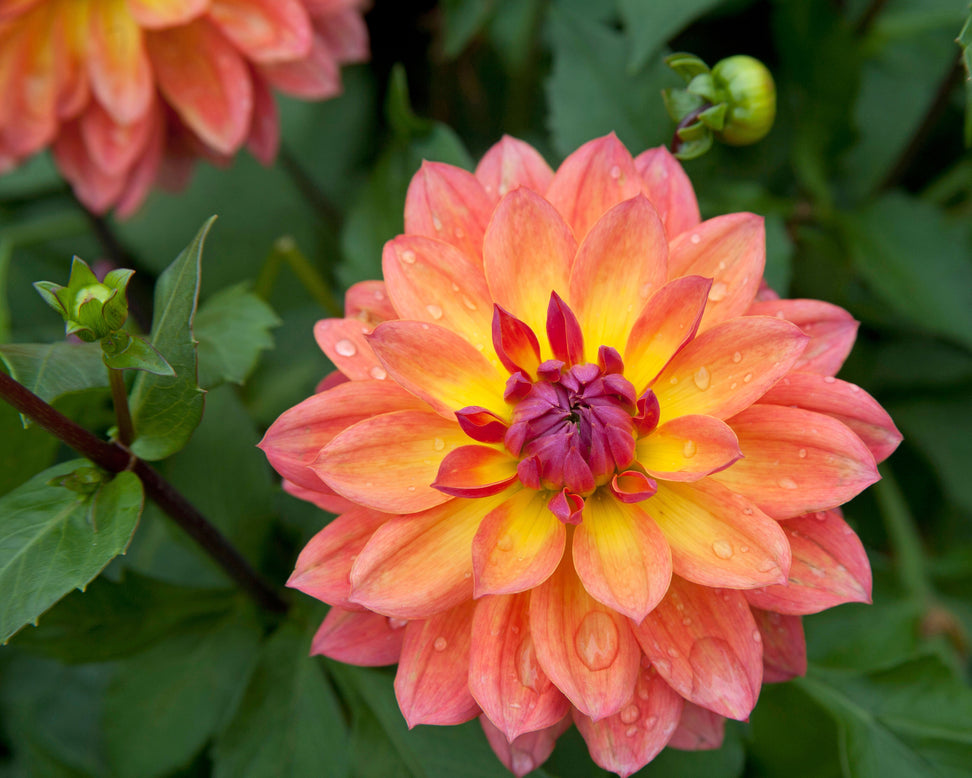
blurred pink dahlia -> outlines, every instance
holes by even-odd
[[[613,135],[582,145],[554,173],[531,146],[507,137],[489,151],[474,172],[426,162],[410,183],[405,208],[405,233],[385,244],[383,281],[356,285],[347,296],[347,318],[320,321],[314,334],[340,372],[274,423],[261,445],[291,492],[339,515],[301,552],[290,585],[333,605],[316,636],[312,651],[359,665],[399,664],[394,689],[408,724],[457,724],[478,716],[499,759],[520,776],[542,763],[568,724],[576,724],[597,764],[627,777],[665,748],[709,749],[720,745],[725,718],[746,719],[764,683],[804,673],[807,659],[800,617],[846,601],[870,601],[871,575],[865,551],[837,508],[879,478],[875,464],[893,452],[901,437],[883,409],[860,388],[834,378],[855,339],[856,322],[839,307],[811,300],[781,300],[762,283],[765,254],[763,220],[741,212],[701,221],[692,186],[676,160],[662,147],[633,157]]]
[[[279,138],[278,118],[271,89],[305,99],[325,99],[340,93],[340,64],[366,60],[369,40],[361,13],[368,0],[0,0],[0,173],[50,145],[59,168],[85,206],[99,214],[115,206],[121,216],[135,211],[155,181],[176,188],[186,181],[194,157],[203,156],[216,162],[226,162],[245,145],[265,165],[275,157]]]

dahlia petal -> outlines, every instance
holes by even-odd
[[[84,109],[90,99],[90,86],[86,63],[87,55],[89,20],[90,7],[88,3],[62,3],[52,20],[51,37],[55,54],[55,69],[57,81],[56,113],[59,118],[65,120],[73,118]]]
[[[871,452],[877,462],[883,461],[894,451],[902,440],[902,436],[887,413],[874,398],[857,386],[828,376],[811,373],[791,373],[774,386],[760,399],[759,403],[800,408],[833,417],[844,424],[861,439]]]
[[[681,233],[698,225],[700,221],[700,212],[691,182],[678,160],[663,145],[643,152],[634,159],[635,168],[641,177],[644,192],[662,219],[667,237],[671,240]]]
[[[156,103],[154,108],[150,113],[150,124],[147,137],[141,153],[127,173],[125,186],[115,203],[115,213],[120,218],[128,218],[141,206],[157,178],[165,154],[166,134],[165,119],[160,106]]]
[[[748,588],[784,582],[791,565],[790,549],[786,536],[778,523],[768,517],[747,500],[708,478],[691,484],[667,483],[659,484],[658,492],[645,507],[664,533],[672,549],[673,569],[677,575],[701,585],[737,588]]]
[[[432,486],[448,495],[456,497],[479,497],[497,493],[505,489],[516,478],[518,460],[503,449],[480,445],[464,445],[453,450],[443,458]]]
[[[399,661],[405,632],[404,625],[379,614],[365,611],[349,611],[339,607],[332,607],[314,636],[311,646],[311,655],[322,655],[338,661],[359,666],[381,666],[394,664]]]
[[[856,337],[858,322],[846,311],[838,306],[823,301],[800,299],[784,300],[778,299],[754,303],[747,311],[747,315],[764,315],[773,316],[793,322],[810,338],[806,349],[794,366],[795,371],[814,373],[831,376],[837,373],[850,352]]]
[[[696,481],[707,475],[727,468],[742,456],[736,435],[730,426],[724,422],[711,416],[689,415],[675,418],[663,424],[649,435],[638,440],[636,447],[637,461],[649,475],[669,481]]]
[[[465,602],[450,610],[436,615],[424,621],[411,622],[406,626],[403,646],[394,685],[399,706],[410,728],[420,724],[454,725],[470,720],[481,713],[469,690],[468,678],[471,637],[471,625],[475,606],[474,602]]]
[[[629,334],[623,353],[624,373],[639,394],[650,384],[673,357],[695,334],[702,316],[711,281],[698,276],[688,276],[670,282],[655,293],[643,307]]]
[[[285,478],[307,489],[315,490],[323,486],[323,482],[310,468],[324,447],[338,434],[352,425],[371,417],[395,411],[411,410],[418,411],[426,409],[424,403],[390,382],[374,381],[357,381],[339,385],[330,390],[312,396],[284,412],[270,427],[258,446],[266,455],[272,467]]]
[[[359,504],[390,513],[407,513],[427,509],[445,502],[450,497],[431,487],[442,458],[455,448],[465,444],[468,440],[457,424],[429,411],[406,410],[385,413],[357,422],[335,436],[321,451],[310,467],[322,480],[339,494]],[[357,382],[351,382],[350,387],[358,386]]]
[[[98,214],[106,212],[124,191],[125,179],[124,175],[111,175],[104,172],[92,161],[82,140],[77,121],[62,127],[52,147],[53,156],[61,173],[70,183],[76,196],[89,211]]]
[[[800,409],[760,404],[751,407],[732,417],[728,422],[737,436],[744,457],[729,469],[713,474],[712,478],[753,501],[759,508],[774,518],[783,519],[837,506],[851,499],[880,478],[872,454],[858,437],[842,423],[826,415]]]
[[[475,175],[482,185],[487,195],[494,204],[509,192],[518,187],[524,186],[540,194],[545,193],[553,177],[553,172],[539,153],[529,144],[505,134],[502,139],[488,150],[477,166]]]
[[[314,336],[320,348],[341,372],[353,381],[372,379],[382,380],[387,376],[387,372],[374,352],[365,335],[371,332],[372,326],[356,318],[326,319],[318,321],[314,328]]]
[[[754,607],[792,615],[802,615],[815,613],[846,602],[870,602],[872,583],[870,565],[865,551],[858,537],[842,518],[839,511],[832,509],[785,521],[781,525],[788,538],[792,553],[792,561],[787,584],[773,585],[746,591],[747,599]]]
[[[582,241],[596,221],[612,207],[637,195],[641,190],[641,179],[636,170],[631,155],[612,132],[606,136],[587,142],[565,159],[556,172],[546,193],[546,198],[556,209],[570,227],[577,241]]]
[[[210,0],[126,0],[129,11],[139,26],[150,29],[170,27],[187,23],[206,12],[210,4]]]
[[[566,296],[570,267],[576,252],[576,244],[567,226],[551,204],[530,189],[520,188],[506,194],[495,210],[482,242],[485,274],[493,301],[527,324],[536,333],[544,332],[550,293],[554,292]]]
[[[250,74],[253,91],[253,110],[246,145],[251,154],[263,165],[270,166],[278,153],[280,142],[280,121],[275,99],[265,80],[250,68]]]
[[[348,600],[351,588],[350,573],[354,561],[374,532],[391,517],[386,514],[357,506],[336,518],[313,537],[299,554],[294,570],[286,585],[327,603],[353,609]]]
[[[88,153],[93,162],[106,173],[113,175],[125,174],[135,161],[144,154],[155,124],[161,120],[154,107],[146,111],[142,117],[127,125],[119,124],[98,102],[93,101],[81,116],[79,126]]]
[[[658,673],[678,694],[694,703],[726,717],[741,720],[747,718],[758,697],[762,678],[762,646],[759,632],[747,602],[741,592],[727,589],[715,590],[673,576],[668,594],[634,631],[640,645]]]
[[[126,0],[100,0],[91,3],[88,49],[88,64],[91,87],[96,98],[118,122],[125,124],[135,121],[148,110],[154,91],[153,75],[142,31],[128,10]],[[193,63],[199,58],[192,57]]]
[[[570,275],[570,295],[571,305],[580,322],[588,348],[588,361],[595,362],[597,347],[604,345],[623,351],[629,334],[648,300],[666,282],[668,246],[661,221],[646,197],[640,195],[615,206],[594,224],[580,245]]]
[[[469,671],[469,690],[487,717],[511,743],[523,733],[547,728],[560,722],[570,710],[568,701],[546,676],[538,662],[529,626],[529,594],[486,597],[478,601],[472,625],[472,642]]]
[[[484,715],[479,720],[489,743],[498,758],[506,768],[519,778],[521,778],[534,770],[547,760],[553,751],[557,738],[569,728],[571,720],[567,715],[558,723],[544,729],[523,733],[511,742],[507,740],[505,734],[499,729]]]
[[[763,644],[764,682],[769,683],[784,682],[806,674],[807,668],[806,642],[801,617],[794,615],[789,615],[753,608],[752,612],[761,635]]]
[[[282,490],[298,499],[307,501],[326,511],[337,515],[355,508],[356,504],[338,495],[323,483],[312,489],[307,488],[286,479],[282,480]]]
[[[454,412],[465,407],[478,406],[504,413],[507,407],[502,395],[506,376],[474,346],[452,331],[436,325],[418,321],[393,321],[379,324],[368,339],[370,345],[390,375],[406,389],[427,402],[439,412],[454,419]]]
[[[684,703],[683,699],[660,677],[653,667],[644,667],[639,673],[634,692],[618,713],[596,721],[578,711],[574,711],[574,720],[589,749],[592,759],[601,767],[625,778],[638,771],[663,750],[677,727]]]
[[[531,592],[530,609],[530,625],[540,666],[551,680],[581,712],[597,720],[618,712],[631,696],[637,679],[641,654],[627,618],[592,599],[575,573],[567,556],[552,576]]]
[[[657,604],[665,594],[672,576],[671,552],[664,535],[652,519],[639,505],[622,503],[601,492],[597,492],[586,500],[583,522],[574,531],[572,546],[573,563],[577,574],[590,596],[637,622],[642,620]]]
[[[563,557],[566,538],[566,526],[548,510],[544,494],[530,489],[521,489],[486,515],[475,534],[472,546],[472,556],[476,597],[495,594],[507,594],[529,590],[546,580],[555,570]]]
[[[720,748],[724,739],[725,721],[724,717],[706,708],[698,706],[691,702],[686,701],[683,707],[678,726],[668,743],[668,747],[687,751],[712,750]],[[766,681],[764,664],[764,682]]]
[[[454,246],[473,262],[479,262],[482,256],[483,236],[490,217],[491,203],[479,181],[468,171],[446,164],[426,161],[412,178],[406,196],[404,220],[405,232],[444,241]]]
[[[661,421],[689,414],[703,414],[725,419],[748,407],[789,371],[806,345],[807,338],[796,326],[784,321],[767,317],[739,317],[716,325],[687,344],[659,374],[652,387],[660,403]]]
[[[551,292],[546,319],[546,329],[547,337],[554,359],[568,366],[582,363],[584,359],[584,342],[580,324],[574,313],[570,308],[556,292]]]
[[[510,314],[501,307],[494,304],[491,331],[493,347],[502,365],[512,374],[520,373],[524,376],[536,376],[540,363],[540,348],[539,341],[534,331],[523,322]]]
[[[402,235],[385,244],[382,260],[383,271],[388,293],[399,318],[435,323],[452,331],[471,343],[487,346],[491,341],[492,302],[481,268],[456,248],[447,243],[415,235]]]
[[[236,50],[211,23],[203,18],[182,26],[150,32],[146,36],[146,46],[160,90],[185,124],[210,148],[220,154],[231,155],[241,147],[249,133],[253,109],[253,88],[249,68]]]
[[[372,327],[383,321],[398,319],[399,317],[389,297],[388,291],[385,281],[367,280],[353,284],[347,291],[345,295],[345,317],[359,319]]]
[[[700,275],[714,280],[708,294],[708,302],[700,327],[701,332],[719,322],[742,315],[751,304],[761,282],[765,263],[765,234],[763,217],[747,213],[732,213],[710,219],[673,239],[670,245],[669,272],[672,278],[687,275]]]
[[[285,93],[302,99],[317,100],[333,97],[341,93],[340,67],[327,40],[316,31],[312,36],[310,51],[307,56],[292,61],[259,63],[257,67],[260,75],[276,88]]]
[[[219,27],[228,40],[249,59],[255,62],[264,63],[295,60],[308,56],[312,44],[313,30],[309,15],[299,0],[212,0],[209,16]]]
[[[314,29],[327,45],[334,59],[339,63],[357,63],[366,62],[370,56],[368,28],[361,13],[367,9],[367,3],[359,2],[348,4],[334,12],[316,13],[313,7],[314,3],[305,1],[304,3],[311,15]]]
[[[6,92],[0,100],[0,122],[5,148],[15,156],[26,156],[40,150],[55,137],[58,127],[56,112],[57,90],[56,54],[53,46],[51,12],[45,8],[24,17],[17,34],[18,40],[1,43],[2,47],[11,49],[7,61],[0,64],[5,73],[0,76],[0,84]]]
[[[484,516],[506,498],[502,495],[470,500],[455,499],[421,513],[391,519],[376,531],[358,556],[351,570],[351,601],[374,611],[397,618],[424,619],[472,599],[473,592],[471,546],[478,527]]]

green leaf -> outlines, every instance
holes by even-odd
[[[103,349],[106,345],[105,341],[125,341],[125,345],[118,351],[111,353],[105,349],[103,356],[104,363],[109,367],[115,369],[131,369],[144,371],[159,376],[173,377],[175,373],[173,369],[155,348],[140,337],[129,335],[122,330],[123,337],[119,338],[119,332],[108,336],[101,341]]]
[[[267,303],[241,285],[219,291],[199,307],[193,329],[198,340],[199,384],[208,390],[225,381],[242,384],[256,366],[261,351],[272,348],[274,343],[270,330],[280,325],[281,321]]]
[[[35,426],[25,429],[21,421],[21,415],[10,405],[0,401],[0,472],[0,496],[23,483],[36,473],[53,463],[59,442],[55,437],[39,427]]]
[[[443,53],[449,60],[457,57],[474,37],[483,29],[495,8],[496,0],[443,0],[442,5],[443,27]]]
[[[253,615],[248,610],[231,614],[216,622],[207,620],[171,637],[139,655],[120,663],[105,697],[103,725],[108,755],[115,777],[154,778],[189,763],[205,744],[231,717],[257,657],[260,629]],[[250,733],[250,737],[262,738],[268,733],[264,731]]]
[[[848,778],[928,778],[933,775],[947,778],[965,776],[972,761],[972,692],[936,657],[924,657],[902,664],[892,669],[862,676],[814,668],[807,677],[798,681],[799,686],[830,712],[839,725],[844,773]]]
[[[0,357],[12,377],[46,402],[51,403],[65,394],[108,386],[108,374],[101,356],[101,347],[96,343],[75,344],[66,342],[47,344],[10,344],[0,345]]]
[[[618,8],[632,44],[627,65],[630,73],[637,73],[665,43],[693,21],[711,8],[719,4],[723,0],[680,0],[680,2],[659,2],[655,0],[618,0]]]
[[[83,588],[116,556],[127,548],[142,510],[143,494],[141,482],[133,473],[125,472],[117,475],[91,496],[47,484],[53,479],[67,475],[79,467],[91,465],[85,460],[73,460],[48,469],[0,499],[0,605],[0,642],[4,642],[26,623],[36,621],[45,610],[74,588]]]
[[[191,330],[198,300],[201,258],[204,241],[215,219],[211,217],[203,226],[194,239],[159,278],[155,290],[151,345],[159,351],[176,372],[174,378],[140,372],[135,380],[129,400],[136,436],[131,448],[136,455],[147,460],[163,459],[185,446],[202,417],[204,395],[197,385],[196,370],[196,344]]]
[[[218,737],[213,750],[215,778],[299,778],[316,775],[338,778],[348,775],[346,759],[347,732],[336,697],[322,670],[321,661],[307,656],[310,637],[302,633],[291,623],[287,623],[264,645],[257,665],[234,717]]]

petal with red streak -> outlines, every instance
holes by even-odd
[[[125,0],[131,15],[142,28],[164,28],[184,24],[205,13],[210,5],[210,0]]]
[[[333,50],[326,38],[316,31],[312,36],[310,51],[307,56],[292,61],[260,63],[257,67],[261,76],[277,89],[289,95],[308,100],[320,100],[330,98],[341,93],[340,69]]]
[[[766,315],[789,320],[798,326],[810,339],[807,348],[794,366],[795,371],[833,375],[837,373],[850,352],[856,337],[858,322],[845,310],[837,306],[823,301],[800,299],[780,299],[754,303],[747,311],[747,315]]]
[[[543,493],[528,489],[521,489],[485,516],[473,540],[472,553],[476,596],[514,593],[528,590],[545,581],[555,571],[563,556],[566,537],[566,527],[547,508],[547,497]]]
[[[549,680],[538,663],[529,625],[529,594],[485,597],[478,602],[472,626],[472,643],[469,672],[469,689],[484,713],[510,742],[522,734],[551,726],[563,719],[570,707],[566,698]]]
[[[790,370],[806,346],[807,338],[796,326],[784,321],[767,317],[740,317],[716,325],[687,344],[663,370],[652,385],[660,405],[661,421],[689,414],[703,414],[725,419],[747,408]]]
[[[765,512],[774,518],[783,519],[838,506],[848,501],[880,478],[873,456],[861,440],[842,423],[826,415],[800,409],[771,405],[755,405],[732,417],[728,422],[738,437],[743,457],[731,467],[711,477],[750,499]]]
[[[837,510],[816,513],[785,521],[781,525],[788,537],[793,559],[787,583],[746,591],[747,598],[754,607],[795,615],[816,613],[842,603],[871,601],[872,577],[867,555],[859,539]]]
[[[557,571],[540,586],[532,590],[530,604],[530,625],[540,666],[551,680],[581,712],[597,720],[618,712],[631,696],[637,680],[641,653],[627,618],[592,599],[575,573],[569,558],[565,556]]]
[[[634,631],[643,650],[661,677],[682,696],[694,703],[726,717],[741,720],[747,718],[757,699],[762,681],[762,646],[759,632],[744,595],[736,590],[715,590],[674,577],[667,596]]]
[[[371,332],[372,328],[369,324],[356,318],[333,319],[320,320],[314,326],[314,336],[320,348],[341,372],[353,381],[372,379],[382,380],[387,376],[387,372],[374,352],[365,335]]]
[[[591,597],[636,621],[641,621],[665,595],[672,575],[671,551],[663,533],[640,505],[622,503],[600,490],[586,500],[583,521],[574,531],[572,545],[573,562],[578,576]]]
[[[729,424],[710,416],[698,415],[688,415],[675,418],[663,424],[650,434],[638,440],[636,447],[637,461],[649,475],[669,481],[696,481],[709,474],[725,469],[742,456],[736,436]]]
[[[89,76],[93,93],[98,100],[119,123],[129,123],[141,117],[149,107],[154,91],[153,75],[142,31],[130,14],[125,0],[97,0],[90,4],[90,36],[87,47]],[[192,62],[199,58],[193,56]]]
[[[664,532],[672,549],[673,567],[677,575],[705,586],[748,588],[785,582],[791,564],[790,549],[786,536],[778,523],[764,514],[749,501],[708,478],[691,484],[667,483],[659,484],[658,491],[644,507]]]
[[[525,186],[540,194],[545,193],[553,177],[553,172],[538,152],[526,142],[504,134],[502,139],[491,147],[477,165],[475,176],[481,183],[487,195],[494,204],[509,192],[520,186]]]
[[[642,179],[644,192],[662,219],[668,239],[671,240],[681,233],[698,225],[700,221],[700,212],[691,182],[678,160],[663,145],[643,152],[634,159],[635,167]]]
[[[456,448],[444,457],[439,467],[433,487],[449,495],[459,497],[479,497],[497,493],[503,490],[516,479],[518,460],[510,455],[504,448],[481,445],[467,445]]]
[[[726,718],[707,709],[686,701],[683,707],[679,723],[668,744],[672,748],[689,751],[712,750],[720,748],[724,738],[725,724]],[[766,681],[764,662],[764,682]]]
[[[299,0],[213,0],[209,14],[225,35],[248,59],[263,63],[297,60],[308,55],[312,44],[313,28],[306,10]]]
[[[565,716],[560,722],[544,729],[522,734],[510,743],[504,734],[484,715],[479,718],[483,730],[490,745],[497,757],[507,769],[520,778],[533,771],[548,759],[554,748],[557,738],[569,728],[571,721],[570,716]]]
[[[381,666],[393,664],[399,661],[405,632],[403,624],[396,624],[385,616],[365,611],[350,611],[337,607],[332,607],[314,636],[311,647],[311,655],[322,655],[338,661],[359,666]]]
[[[764,682],[769,683],[784,682],[806,674],[807,668],[806,642],[801,617],[794,615],[789,615],[753,608],[752,612],[762,637],[764,670]]]

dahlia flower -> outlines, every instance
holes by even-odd
[[[276,155],[280,131],[272,89],[305,99],[334,97],[341,89],[339,65],[368,58],[367,32],[361,14],[365,0],[0,0],[0,172],[50,145],[58,168],[90,211],[102,212],[114,206],[122,216],[136,210],[155,180],[176,187],[185,182],[195,156],[225,163],[244,145],[265,165]]]
[[[738,212],[702,222],[690,182],[676,160],[662,147],[632,157],[613,134],[581,146],[554,173],[530,145],[506,137],[486,154],[474,173],[427,161],[408,187],[404,232],[383,248],[383,280],[361,283],[348,292],[346,317],[318,322],[316,340],[340,371],[274,423],[261,445],[290,492],[340,515],[309,542],[288,584],[332,605],[313,642],[313,652],[360,665],[398,664],[394,690],[408,724],[457,724],[478,717],[498,757],[519,776],[541,764],[566,726],[576,724],[597,764],[627,777],[665,748],[702,749],[720,745],[725,718],[747,719],[763,684],[803,673],[807,660],[800,616],[844,602],[870,600],[868,557],[837,507],[879,478],[875,463],[893,452],[901,437],[883,409],[860,388],[833,378],[856,338],[855,320],[837,306],[811,300],[781,300],[763,284],[764,234],[761,217]]]

